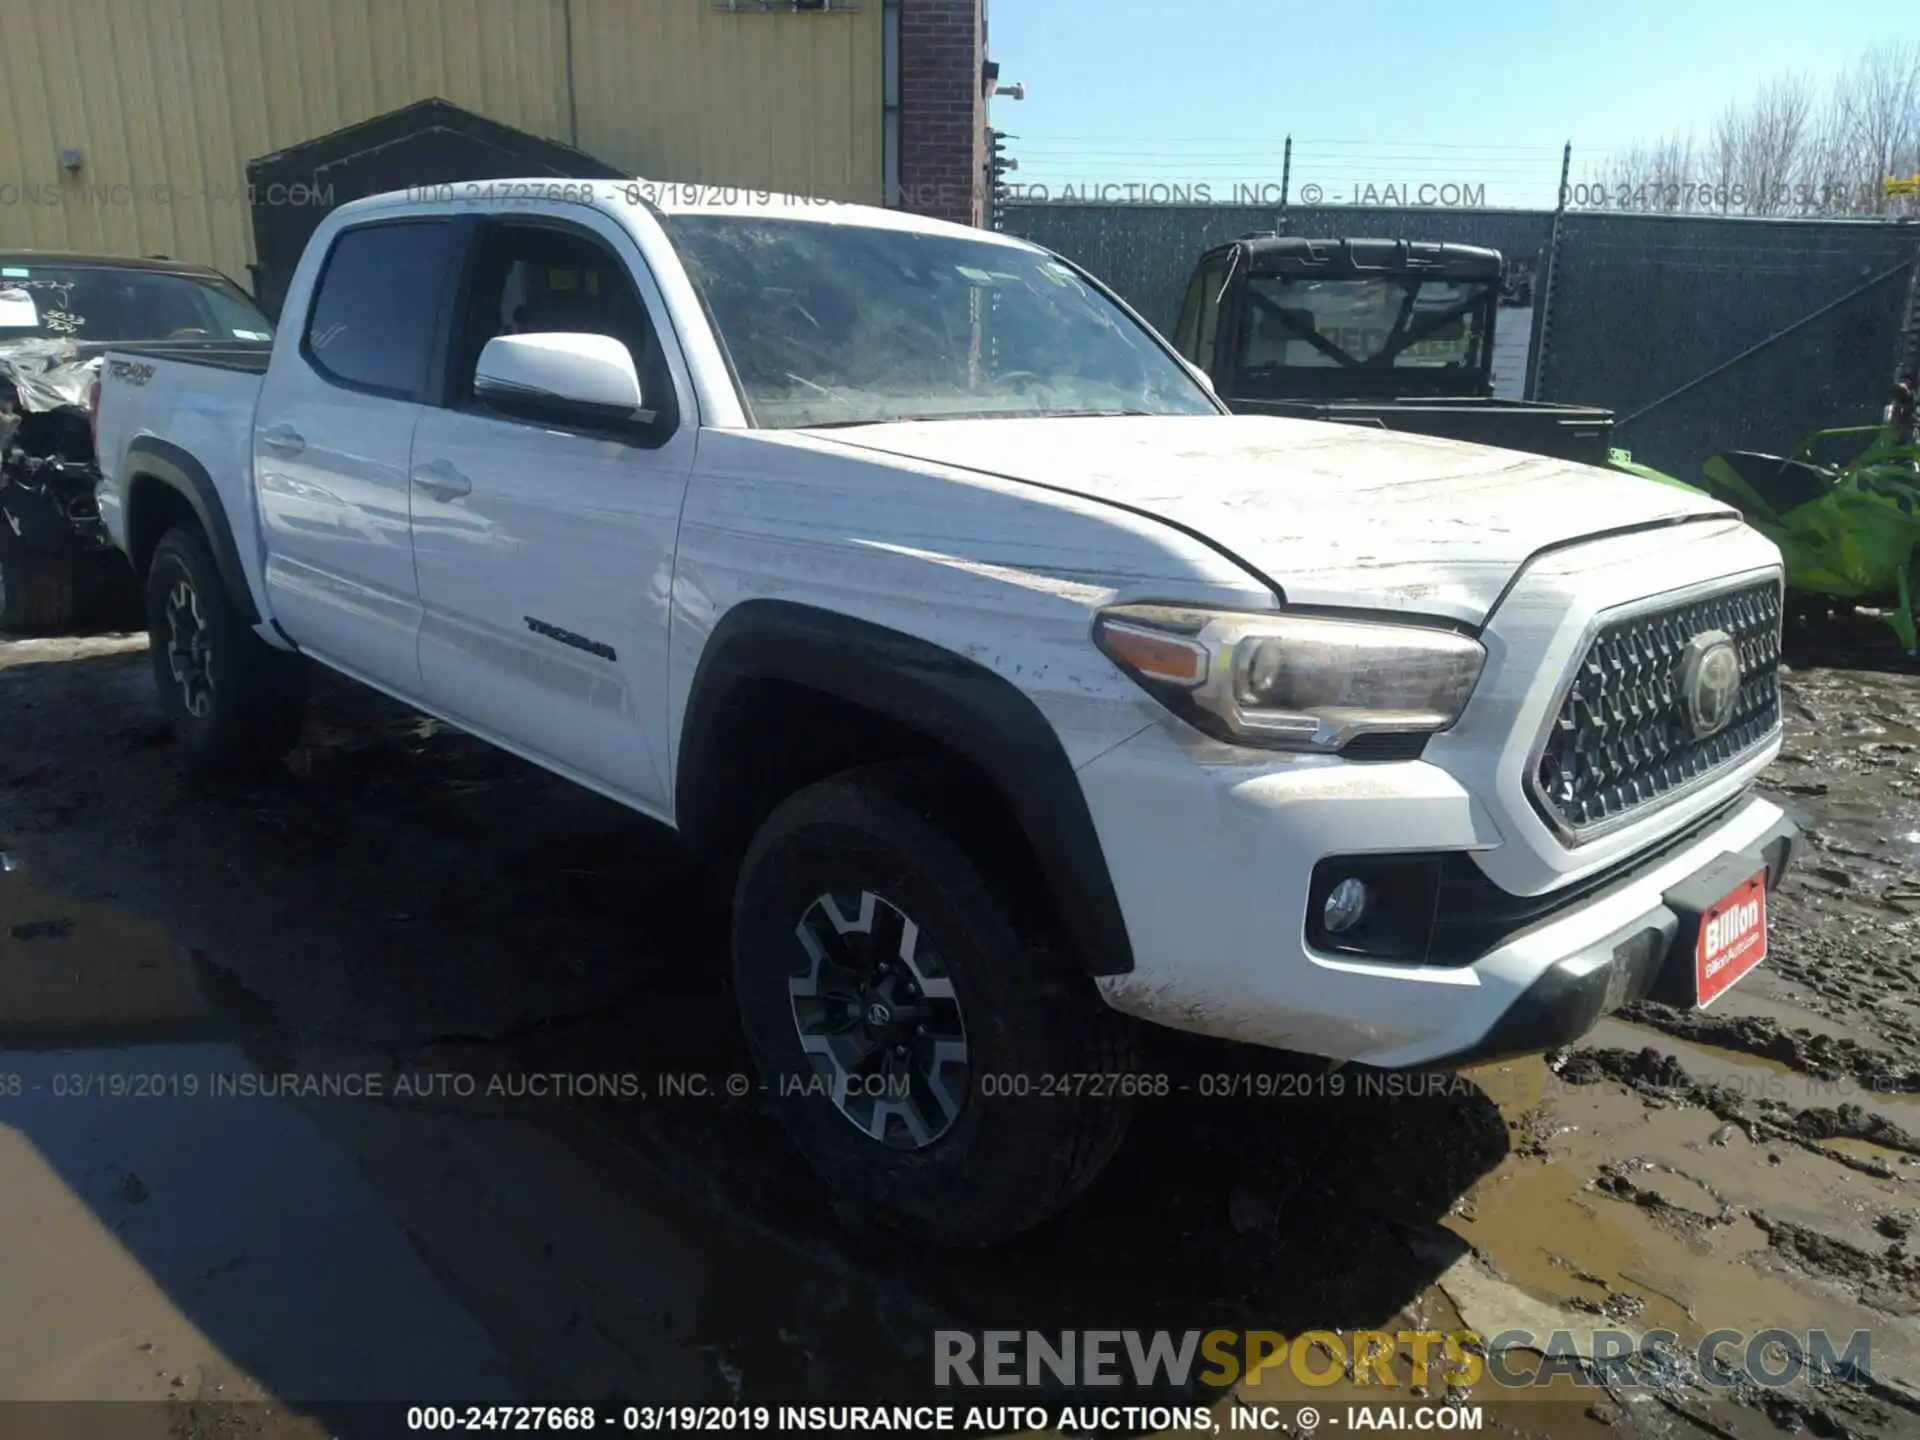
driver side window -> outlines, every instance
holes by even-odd
[[[671,372],[655,327],[623,261],[598,240],[572,230],[542,225],[510,222],[492,224],[482,241],[482,254],[469,292],[460,353],[454,369],[452,405],[461,408],[481,406],[473,391],[474,372],[485,344],[496,336],[556,332],[594,333],[621,341],[632,355],[647,406],[656,412],[663,434],[675,425],[675,400]]]

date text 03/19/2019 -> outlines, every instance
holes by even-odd
[[[17,1073],[0,1072],[0,1099],[33,1093],[61,1100],[304,1099],[462,1098],[477,1095],[515,1099],[700,1100],[722,1096],[738,1099],[756,1088],[785,1097],[830,1092],[832,1083],[816,1075],[783,1076],[772,1086],[758,1085],[747,1075],[710,1076],[699,1073],[609,1074],[428,1072],[388,1076],[380,1072],[153,1072],[98,1070],[60,1072],[30,1082]],[[1163,1072],[992,1072],[979,1077],[979,1092],[985,1097],[1017,1099],[1107,1095],[1137,1098],[1196,1097],[1203,1099],[1278,1101],[1432,1098],[1470,1093],[1473,1083],[1456,1073],[1353,1070],[1210,1072],[1176,1078]],[[861,1077],[857,1092],[895,1099],[906,1094],[907,1082],[896,1076]]]
[[[1883,209],[1892,193],[1883,182],[1844,181],[1779,183],[1765,186],[1699,181],[1569,182],[1561,191],[1562,202],[1570,209],[1627,212],[1658,212],[1798,215],[1840,215],[1873,213]]]
[[[596,1431],[644,1433],[729,1433],[755,1435],[768,1432],[776,1417],[772,1407],[740,1405],[632,1405],[604,1408],[588,1405],[421,1405],[406,1407],[405,1425],[408,1432],[452,1434],[506,1432],[583,1433]]]
[[[1453,1072],[1403,1072],[1356,1070],[1263,1071],[1255,1070],[1198,1074],[1177,1079],[1161,1072],[1044,1072],[984,1073],[977,1080],[982,1097],[1046,1098],[1063,1096],[1112,1095],[1139,1097],[1195,1096],[1205,1099],[1305,1100],[1383,1098],[1430,1098],[1473,1093],[1474,1087],[1469,1079]]]

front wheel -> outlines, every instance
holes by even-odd
[[[858,1211],[943,1245],[980,1245],[1010,1237],[1065,1207],[1100,1171],[1120,1144],[1130,1113],[1138,1045],[1135,1023],[1104,1006],[1089,979],[1063,961],[1039,925],[979,863],[977,849],[941,818],[952,791],[917,766],[875,766],[809,786],[781,804],[758,832],[743,863],[734,902],[734,974],[743,1025],[763,1083],[807,1161]]]
[[[150,654],[161,702],[190,772],[199,776],[256,774],[281,759],[297,740],[304,716],[307,688],[305,662],[296,655],[273,648],[257,637],[233,604],[205,538],[195,530],[176,527],[155,548],[145,587]]]

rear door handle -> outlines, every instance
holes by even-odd
[[[278,423],[265,430],[261,437],[262,443],[268,450],[283,456],[298,455],[304,448],[304,437],[296,430],[286,423]]]
[[[444,503],[469,494],[472,488],[471,479],[450,462],[441,458],[414,468],[412,475],[413,483],[437,501]]]

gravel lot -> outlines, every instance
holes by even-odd
[[[328,1401],[469,1397],[874,1401],[926,1394],[934,1329],[1136,1329],[1665,1328],[1692,1344],[1714,1329],[1871,1332],[1873,1382],[1734,1392],[1543,1385],[1536,1403],[1492,1405],[1490,1430],[1547,1435],[1920,1434],[1920,929],[1920,676],[1865,630],[1791,657],[1786,750],[1766,783],[1803,815],[1810,843],[1776,906],[1770,960],[1706,1015],[1640,1007],[1569,1054],[1481,1068],[1460,1081],[1333,1096],[1290,1059],[1165,1037],[1148,1062],[1180,1076],[1261,1073],[1267,1098],[1177,1095],[1145,1105],[1121,1159],[1070,1214],[1014,1245],[981,1255],[933,1254],[839,1218],[752,1094],[727,1088],[747,1068],[726,989],[723,910],[662,832],[541,772],[340,682],[321,681],[304,745],[269,782],[208,792],[182,784],[153,701],[142,636],[0,642],[0,1120],[0,1399],[168,1398],[174,1433],[242,1422],[208,1402],[274,1396],[245,1425],[325,1425]],[[288,1073],[370,1093],[260,1095]]]

